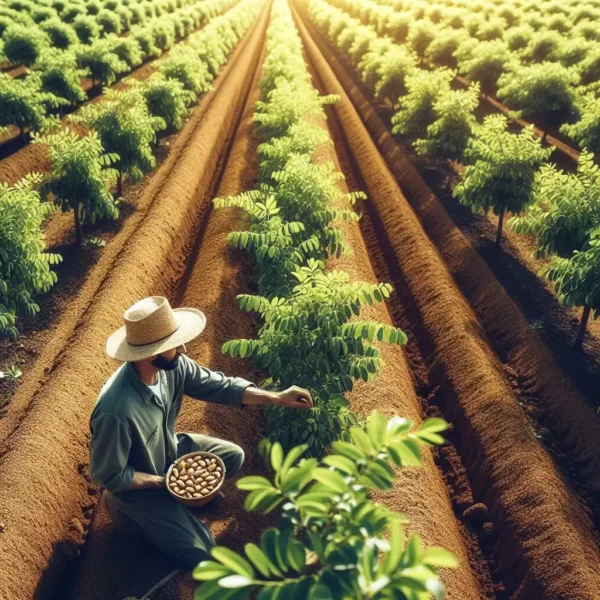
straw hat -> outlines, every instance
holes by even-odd
[[[182,308],[172,309],[166,297],[152,296],[139,301],[125,311],[124,316],[125,326],[113,333],[108,339],[106,345],[106,352],[111,358],[125,362],[142,360],[189,342],[202,332],[206,323],[206,316],[200,311],[193,308]]]

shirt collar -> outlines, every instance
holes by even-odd
[[[150,401],[153,397],[153,393],[148,387],[141,379],[134,365],[131,361],[126,364],[126,375],[128,379],[134,387],[146,402]],[[162,375],[162,371],[159,371],[159,377],[163,376]]]

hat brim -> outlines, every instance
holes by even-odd
[[[124,326],[112,334],[106,342],[106,351],[109,357],[124,362],[131,362],[145,359],[187,343],[194,339],[204,330],[206,323],[206,317],[201,311],[193,308],[177,308],[172,310],[179,325],[178,329],[168,337],[154,343],[138,346],[129,344],[126,339],[126,330]]]

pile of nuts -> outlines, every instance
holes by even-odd
[[[171,471],[168,482],[169,488],[177,495],[181,497],[190,499],[194,498],[198,499],[209,495],[219,486],[224,476],[223,470],[220,464],[216,458],[212,458],[205,455],[198,455],[179,462]]]

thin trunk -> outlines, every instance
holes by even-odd
[[[582,315],[577,334],[574,345],[577,350],[581,349],[586,331],[589,318],[591,311],[591,307],[587,306],[584,306]]]
[[[26,142],[24,127],[20,126],[19,125],[20,133],[20,138],[22,143],[25,144]]]
[[[502,232],[503,228],[503,224],[505,213],[505,208],[503,208],[499,216],[498,228],[497,232],[496,243],[496,248],[500,248],[501,244]]]
[[[74,208],[75,228],[75,233],[76,235],[74,245],[76,247],[80,247],[82,243],[82,238],[81,225],[79,211],[79,203],[76,203]]]
[[[547,135],[548,131],[546,130],[544,130],[541,141],[542,141],[543,144],[546,140]]]
[[[118,172],[117,179],[117,197],[122,197],[122,184],[123,174],[120,172]]]

